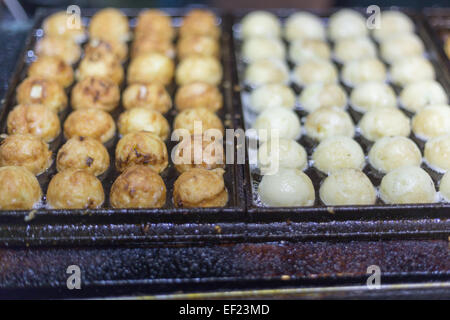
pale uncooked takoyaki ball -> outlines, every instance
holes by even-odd
[[[448,97],[444,89],[441,84],[436,81],[432,80],[425,80],[421,81],[413,82],[405,86],[400,95],[400,101],[403,107],[408,110],[415,113],[419,111],[425,107],[429,105],[448,104]]]
[[[68,13],[64,11],[60,11],[51,15],[44,20],[43,25],[44,32],[46,36],[61,36],[69,39],[78,43],[84,41],[86,37],[85,31],[80,19],[76,19],[73,15]]]
[[[441,195],[444,199],[446,202],[450,202],[450,171],[447,171],[441,179],[439,187],[439,190]]]
[[[320,198],[323,203],[328,206],[349,205],[371,205],[375,203],[376,199],[376,192],[374,187],[369,179],[362,171],[355,169],[341,169],[330,174],[323,182],[320,188]]]
[[[362,170],[365,165],[365,159],[363,151],[359,144],[351,138],[343,136],[337,136],[333,137],[330,137],[322,141],[313,152],[312,159],[314,162],[314,167],[323,172],[329,174],[339,169],[350,168]]]
[[[264,110],[256,119],[252,127],[257,131],[258,138],[263,141],[265,141],[271,137],[276,137],[277,135],[281,138],[292,139],[298,139],[301,134],[301,125],[298,116],[292,111],[288,109],[280,107]]]
[[[422,41],[417,35],[413,34],[405,33],[407,34],[394,35],[390,37],[381,43],[380,49],[380,53],[382,58],[389,63],[393,63],[398,60],[400,60],[408,56],[418,56],[422,55],[425,49],[424,45]]]
[[[164,140],[168,137],[170,129],[168,121],[165,118],[161,113],[155,110],[150,109],[141,107],[137,107],[128,110],[122,113],[119,118],[117,125],[118,125],[119,133],[123,135],[134,132],[145,131],[151,132],[159,136]]]
[[[341,76],[344,83],[349,86],[355,86],[362,83],[372,81],[378,81],[382,82],[386,80],[387,75],[385,66],[379,59],[375,58],[363,58],[363,59],[351,61],[345,64],[342,70]]]
[[[275,59],[260,59],[248,65],[245,71],[245,81],[249,84],[253,86],[260,86],[266,84],[270,84],[275,83],[284,84],[289,81],[289,70],[285,62],[281,60]]]
[[[98,109],[89,108],[87,109],[79,109],[69,114],[64,124],[64,136],[69,139],[75,136],[91,137],[97,139],[103,143],[109,141],[115,134],[116,126],[114,120],[110,114],[102,110]]]
[[[218,59],[210,56],[189,56],[181,61],[177,67],[175,75],[177,84],[179,85],[183,85],[195,82],[203,82],[208,83],[212,85],[217,85],[221,82],[223,73],[222,71],[222,67]]]
[[[268,37],[279,37],[281,34],[281,25],[278,19],[274,14],[264,11],[253,11],[244,17],[241,22],[241,34],[243,38],[248,38],[257,36]]]
[[[95,76],[108,78],[118,84],[122,83],[124,76],[124,70],[120,62],[116,57],[116,56],[109,53],[99,52],[98,53],[89,55],[85,55],[81,61],[76,72],[76,77],[78,81],[80,81],[88,77]]]
[[[310,178],[299,169],[294,169],[280,168],[276,174],[272,175],[264,175],[258,187],[258,193],[260,198],[264,205],[274,207],[290,207],[297,206],[301,207],[308,206],[313,206],[315,201],[315,190]]]
[[[242,55],[245,60],[251,62],[260,59],[272,58],[277,59],[285,59],[286,51],[284,45],[281,40],[276,38],[256,37],[252,37],[244,41],[242,48]]]
[[[424,153],[425,159],[428,165],[435,170],[439,172],[444,172],[450,170],[450,135],[448,134],[446,135],[440,136],[433,138],[426,142],[425,147]]]
[[[386,107],[389,108],[395,108],[397,105],[397,99],[394,90],[390,86],[383,82],[371,81],[373,82],[367,82],[357,85],[352,91],[350,97],[351,104],[354,109],[360,112],[366,112],[370,110],[373,110]]]
[[[280,168],[287,168],[303,170],[307,167],[307,154],[304,148],[293,139],[287,139],[281,138],[279,139],[271,139],[261,144],[258,150],[258,165],[263,175],[272,173]]]
[[[370,150],[369,155],[369,161],[372,167],[381,172],[386,173],[391,171],[399,167],[407,165],[420,166],[422,159],[421,151],[413,141],[405,137],[399,136],[393,137],[384,137],[376,141]]]
[[[150,53],[142,54],[132,60],[128,69],[127,79],[129,83],[158,83],[164,85],[171,83],[174,73],[175,66],[173,61],[165,55],[159,53],[154,52]]]
[[[268,84],[257,88],[251,92],[250,97],[250,105],[251,109],[258,113],[268,109],[279,107],[283,107],[289,109],[293,109],[295,105],[295,95],[292,89],[286,85],[280,84]]]
[[[102,77],[97,77],[88,77],[77,83],[72,90],[71,99],[71,105],[73,109],[92,108],[100,109],[108,112],[113,110],[118,106],[120,99],[120,90],[118,85],[113,81],[108,78]]]
[[[415,166],[403,166],[390,172],[383,177],[380,187],[380,196],[383,201],[388,204],[401,204],[424,203],[432,203],[437,201],[437,195],[433,181],[429,175],[422,168]]]
[[[292,41],[298,39],[314,39],[325,40],[326,37],[326,33],[324,25],[319,17],[307,12],[296,12],[289,16],[285,23],[284,34],[285,38],[289,41]]]
[[[130,33],[128,20],[126,16],[119,10],[114,8],[107,8],[101,10],[95,14],[92,18],[90,22],[89,29],[90,38],[105,39],[111,39],[124,42],[130,40]]]
[[[315,83],[320,83],[325,84],[336,83],[338,80],[338,72],[336,68],[333,63],[328,60],[317,59],[313,60],[309,60],[306,62],[297,66],[294,70],[293,76],[295,81],[301,86],[309,85]]]
[[[193,36],[198,35],[211,37],[217,40],[220,36],[221,32],[219,25],[219,21],[216,15],[212,11],[204,9],[192,9],[183,19],[180,27],[179,32],[180,37]]]
[[[171,98],[169,94],[163,85],[156,83],[144,84],[140,84],[136,83],[128,86],[123,93],[122,99],[124,108],[129,109],[138,107],[142,107],[158,111],[162,113],[166,113],[172,106],[172,102]]]
[[[68,64],[61,58],[57,56],[41,56],[35,61],[31,64],[28,70],[28,77],[39,77],[53,80],[59,83],[61,86],[66,87],[70,86],[73,83],[74,77],[72,66]]]
[[[384,108],[373,109],[364,114],[358,125],[361,131],[361,133],[367,140],[374,141],[386,136],[409,136],[411,129],[410,120],[403,112],[396,108],[388,108],[384,107]]]
[[[368,29],[366,25],[366,20],[361,14],[354,10],[348,9],[342,9],[332,15],[329,20],[329,35],[332,40],[336,41],[340,39],[354,37],[364,36],[368,34]]]
[[[336,42],[334,49],[334,55],[337,60],[344,63],[354,60],[371,57],[376,57],[377,53],[376,48],[373,42],[367,37],[357,37],[355,38],[348,38],[342,39]]]
[[[53,80],[40,77],[28,77],[17,87],[16,96],[18,104],[40,104],[44,105],[55,112],[61,111],[67,107],[68,99],[63,87]]]
[[[81,55],[81,47],[74,41],[72,39],[61,36],[46,36],[37,43],[36,48],[36,54],[39,56],[57,56],[64,60],[67,64],[71,65],[78,61]]]
[[[392,11],[383,11],[380,16],[380,23],[379,28],[373,29],[373,35],[377,40],[381,42],[387,39],[393,35],[399,34],[412,33],[414,32],[414,24],[410,18],[405,14],[399,11],[390,10]]]
[[[100,207],[103,203],[105,198],[102,185],[99,179],[94,175],[85,170],[79,169],[67,169],[56,174],[51,180],[48,187],[46,198],[49,206],[54,209],[92,209]]]
[[[450,105],[434,105],[432,106],[428,106],[418,112],[415,116],[412,121],[412,125],[413,131],[418,138],[425,140],[435,137],[443,135],[450,134]]]
[[[190,135],[201,134],[208,130],[213,129],[219,132],[211,132],[211,134],[219,133],[223,134],[224,130],[223,124],[220,118],[213,112],[208,109],[204,108],[191,108],[183,111],[178,114],[175,118],[173,125],[173,130],[183,129],[187,130]]]
[[[399,85],[404,86],[410,83],[423,80],[435,80],[435,73],[434,69],[432,65],[428,60],[421,56],[412,56],[410,57],[405,57],[397,61],[391,65],[390,74],[392,82],[393,82]]]
[[[347,95],[343,88],[337,84],[327,84],[315,83],[305,87],[302,91],[299,98],[300,103],[302,108],[308,111],[308,112],[312,112],[322,107],[338,107],[344,110],[347,104]]]
[[[0,185],[0,210],[29,210],[36,206],[40,201],[42,197],[42,191],[38,181],[34,175],[27,169],[21,166],[4,166],[0,168],[0,181],[3,181]]]
[[[305,122],[305,129],[308,136],[315,140],[321,141],[329,137],[338,136],[344,136],[352,138],[354,136],[355,128],[352,120],[348,113],[337,107],[329,107],[325,108],[320,108],[314,111],[307,116]]]
[[[330,49],[328,45],[325,41],[317,39],[299,39],[291,42],[289,49],[289,57],[291,61],[297,64],[307,63],[306,62],[312,59],[329,59],[331,55]]]

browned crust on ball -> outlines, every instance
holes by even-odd
[[[72,91],[71,100],[71,104],[73,109],[90,108],[97,108],[108,112],[113,110],[118,106],[120,99],[120,91],[118,85],[113,81],[103,77],[87,77],[75,85]]]
[[[34,175],[28,170],[23,167],[17,166],[5,166],[0,168],[0,210],[30,210],[42,199],[42,191],[38,181]]]
[[[103,143],[108,141],[114,136],[116,128],[115,123],[110,114],[102,110],[90,108],[92,109],[81,109],[73,111],[67,118],[64,124],[64,134],[67,139],[69,139],[75,136],[91,137],[97,139]]]
[[[182,111],[186,109],[195,108],[205,108],[213,112],[217,112],[219,110],[223,107],[223,98],[221,93],[216,86],[211,85],[207,83],[199,82],[195,82],[180,87],[177,91],[175,97],[175,105],[178,111]]]
[[[182,24],[180,28],[180,36],[183,37],[191,35],[203,35],[212,37],[216,39],[220,37],[220,29],[217,24],[217,17],[211,11],[202,9],[194,9],[189,12],[184,18]]]
[[[67,107],[68,100],[63,87],[53,80],[40,77],[28,77],[18,86],[16,92],[18,104],[42,104],[54,111],[57,112],[61,111]]]
[[[33,62],[29,68],[28,73],[28,77],[40,77],[48,79],[54,80],[64,87],[68,87],[73,83],[74,77],[74,73],[72,67],[68,64],[61,58],[57,56],[40,56],[37,60]]]
[[[126,88],[123,94],[123,104],[125,109],[129,109],[137,107],[142,107],[158,111],[162,113],[166,113],[172,106],[172,101],[170,96],[164,86],[159,84],[154,83],[152,84],[132,84]]]

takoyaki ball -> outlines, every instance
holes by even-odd
[[[128,47],[126,43],[117,40],[111,39],[106,40],[104,39],[99,39],[95,38],[91,39],[85,47],[85,56],[112,56],[116,58],[121,61],[125,60],[128,54]]]
[[[358,124],[362,134],[368,141],[375,141],[386,136],[403,136],[405,137],[409,136],[411,129],[410,120],[403,112],[396,108],[388,108],[384,107],[384,108],[373,109],[365,113]]]
[[[170,96],[167,91],[163,85],[157,83],[143,84],[136,83],[128,86],[124,91],[122,100],[124,105],[125,109],[129,109],[133,108],[140,107],[146,108],[158,111],[162,113],[166,113],[172,106],[172,101]]]
[[[163,85],[167,85],[171,83],[174,73],[174,62],[168,57],[159,53],[154,52],[152,53],[146,53],[138,56],[132,60],[129,66],[127,77],[128,83],[158,83]]]
[[[377,56],[376,48],[373,42],[367,37],[357,37],[355,38],[348,38],[342,39],[336,42],[334,49],[334,55],[337,60],[344,63],[354,60],[371,57],[373,58]]]
[[[189,56],[181,61],[177,67],[176,72],[176,81],[178,85],[183,85],[188,84],[194,82],[203,82],[208,83],[212,85],[219,85],[222,79],[223,72],[222,71],[222,67],[218,59],[213,57],[205,56]]]
[[[56,166],[58,171],[61,171],[69,169],[83,169],[97,176],[103,174],[109,168],[110,162],[110,158],[107,150],[99,140],[90,137],[74,136],[67,141],[58,151],[56,159]]]
[[[433,169],[439,172],[445,172],[450,170],[450,135],[448,134],[446,135],[440,136],[433,138],[426,142],[425,147],[424,153],[425,159],[428,165]]]
[[[136,26],[134,31],[136,38],[138,38],[143,35],[150,34],[158,35],[159,36],[170,42],[174,38],[175,34],[171,19],[166,13],[160,10],[156,9],[149,9],[140,12],[138,17]]]
[[[343,88],[339,85],[334,83],[330,84],[314,83],[305,87],[302,91],[299,98],[300,103],[302,108],[309,112],[312,112],[320,108],[325,107],[337,107],[343,109],[345,109],[347,105],[347,95]]]
[[[369,155],[369,161],[372,167],[381,172],[386,173],[405,165],[420,166],[422,159],[421,151],[413,141],[403,136],[394,136],[392,137],[384,137],[376,141],[370,150]]]
[[[390,74],[392,82],[399,85],[404,86],[410,83],[423,80],[435,80],[435,73],[434,69],[432,65],[428,60],[423,57],[419,56],[413,56],[411,57],[405,57],[397,61],[391,65]]]
[[[299,206],[297,207],[313,206],[315,201],[315,191],[311,179],[299,169],[280,168],[276,174],[270,175],[264,175],[258,187],[258,194],[263,204],[267,206],[276,207],[290,207]]]
[[[402,166],[386,174],[381,181],[380,190],[381,199],[388,204],[401,204],[424,203],[431,203],[436,202],[438,197],[435,188],[433,181],[426,171],[416,166]]]
[[[289,17],[286,21],[284,31],[284,36],[288,41],[292,41],[298,39],[312,39],[325,40],[326,36],[325,28],[320,18],[310,13],[306,12],[296,12],[289,16]]]
[[[217,87],[213,85],[203,82],[194,82],[181,86],[177,91],[175,97],[175,105],[178,111],[182,111],[187,109],[196,108],[205,108],[213,112],[217,112],[219,110],[223,107],[223,98],[221,93]]]
[[[32,104],[30,105],[18,105],[8,114],[7,123],[7,130],[8,134],[26,134],[28,133],[40,138],[47,142],[54,140],[61,132],[61,128],[60,121],[56,113],[43,105],[37,104]]]
[[[52,162],[52,152],[49,150],[48,145],[39,138],[30,134],[14,134],[6,137],[0,144],[0,166],[23,166],[35,175],[38,175],[47,170],[50,166]]]
[[[450,202],[450,171],[447,171],[441,179],[439,187],[439,190],[441,195],[444,199],[446,202]]]
[[[115,123],[110,114],[100,109],[87,108],[73,111],[66,119],[64,125],[64,136],[69,139],[75,136],[91,137],[104,143],[110,140],[115,135],[116,127]]]
[[[346,168],[362,170],[365,165],[365,159],[363,150],[358,143],[349,137],[341,136],[336,136],[334,137],[329,137],[322,141],[320,143],[314,151],[312,155],[312,159],[316,168],[324,173],[329,174],[337,170]]]
[[[329,35],[332,40],[335,41],[346,38],[366,36],[368,33],[368,29],[366,25],[366,19],[358,12],[354,10],[350,9],[342,9],[332,15],[329,20]]]
[[[89,29],[89,33],[91,38],[103,39],[112,39],[117,41],[126,42],[130,37],[130,33],[128,21],[127,17],[119,10],[114,8],[106,8],[96,13],[92,18],[90,22]]]
[[[294,70],[293,75],[295,82],[301,86],[306,86],[315,83],[329,84],[338,82],[338,72],[336,68],[333,63],[327,60],[321,59],[316,59],[314,60],[309,60],[306,62],[297,66]]]
[[[382,58],[389,63],[392,63],[405,57],[410,56],[419,56],[423,54],[425,49],[424,45],[422,41],[417,35],[413,34],[401,34],[399,35],[394,35],[390,37],[386,40],[381,43],[380,49],[380,53]]]
[[[268,37],[275,38],[281,36],[281,25],[277,17],[273,14],[269,12],[265,11],[253,11],[244,17],[241,22],[241,34],[243,38],[248,38],[261,36],[262,37]]]
[[[371,81],[372,82],[367,82],[357,85],[352,91],[350,97],[351,104],[353,108],[358,111],[363,113],[368,111],[386,107],[387,108],[395,108],[397,105],[397,99],[394,90],[387,84],[383,82]]]
[[[78,169],[67,169],[56,174],[51,180],[48,187],[46,197],[48,206],[53,209],[94,209],[99,207],[103,204],[105,197],[103,187],[99,179],[94,175],[86,170]]]
[[[329,137],[336,136],[344,136],[352,138],[355,132],[355,128],[352,120],[348,113],[337,107],[330,107],[326,108],[320,108],[312,112],[306,117],[305,126],[306,134],[310,137],[315,140],[321,141]]]
[[[181,37],[199,35],[207,36],[218,39],[220,36],[220,29],[218,25],[218,20],[216,16],[212,12],[208,10],[198,9],[194,9],[189,12],[183,19],[179,32]]]
[[[190,108],[192,109],[187,109],[179,113],[175,118],[173,126],[174,130],[180,129],[184,129],[188,131],[191,135],[196,134],[201,134],[207,130],[211,129],[215,129],[219,131],[223,134],[224,128],[221,120],[216,114],[209,110],[205,108]]]
[[[17,100],[19,104],[41,104],[55,112],[61,111],[67,107],[68,99],[63,87],[53,80],[40,77],[27,77],[18,87],[16,93]]]
[[[174,206],[180,208],[211,207],[224,207],[228,201],[228,192],[225,186],[223,176],[225,172],[222,168],[208,170],[201,168],[194,168],[181,174],[174,183],[173,200]]]
[[[428,106],[421,110],[413,117],[412,124],[413,131],[415,135],[419,138],[423,140],[428,140],[428,139],[443,135],[450,134],[450,105],[434,105],[432,106]]]
[[[398,11],[390,10],[392,11],[383,11],[380,16],[380,23],[379,28],[375,28],[373,31],[373,35],[378,41],[382,42],[387,39],[394,35],[398,34],[413,33],[414,31],[414,24],[410,18],[402,12]]]
[[[5,166],[0,168],[0,181],[3,181],[0,185],[0,210],[29,210],[35,207],[40,201],[42,197],[42,191],[38,181],[34,175],[28,170],[21,166]]]
[[[363,58],[363,59],[351,61],[345,64],[342,70],[341,76],[343,82],[347,85],[352,87],[365,82],[374,81],[384,82],[386,80],[387,74],[385,66],[381,61],[376,58]]]
[[[145,131],[153,133],[157,135],[164,140],[166,140],[170,132],[169,124],[164,116],[159,112],[155,110],[150,109],[141,107],[137,107],[128,110],[122,113],[119,118],[118,122],[118,126],[119,132],[122,136],[126,134],[131,133],[142,131]]]
[[[400,101],[403,107],[408,110],[415,113],[419,111],[428,105],[448,104],[448,97],[444,89],[441,84],[436,81],[432,80],[425,80],[410,83],[404,87],[400,95]]]
[[[100,109],[108,112],[113,110],[118,106],[120,99],[120,93],[119,86],[113,81],[104,77],[91,76],[84,79],[77,83],[72,90],[71,101],[71,105],[73,109],[92,108]]]
[[[209,138],[203,135],[192,135],[190,139],[185,139],[178,143],[173,151],[174,157],[173,161],[178,172],[182,173],[195,168],[203,168],[209,170],[220,168],[224,168],[225,164],[223,145],[223,140],[221,139],[217,140]]]
[[[289,49],[289,57],[291,61],[297,64],[302,64],[314,59],[321,59],[328,60],[332,54],[328,45],[325,41],[316,39],[299,39],[291,42]]]
[[[277,135],[281,138],[292,139],[298,139],[301,135],[301,124],[298,116],[294,111],[281,107],[274,107],[276,108],[265,109],[256,119],[253,124],[253,129],[255,129],[259,140],[265,141]]]
[[[295,105],[296,98],[293,90],[289,87],[285,85],[281,84],[268,84],[257,88],[251,92],[250,97],[250,106],[252,110],[259,113],[267,109],[270,109],[278,107],[283,107],[289,109],[293,109]]]
[[[73,70],[71,66],[65,62],[62,58],[55,56],[41,56],[34,62],[33,62],[28,70],[28,77],[40,77],[53,80],[59,83],[61,86],[66,87],[70,86],[73,82],[74,78]]]
[[[77,71],[76,72],[76,77],[78,81],[80,81],[88,77],[93,76],[109,78],[110,79],[119,85],[121,84],[124,78],[124,71],[122,66],[119,60],[115,56],[104,52],[98,51],[94,53],[85,56],[81,61]]]
[[[347,168],[339,170],[329,175],[323,182],[320,188],[320,198],[323,203],[328,206],[351,205],[374,205],[377,197],[375,189],[368,177],[360,170]]]
[[[198,35],[192,36],[186,36],[178,40],[177,47],[177,54],[179,59],[183,59],[187,57],[192,55],[196,55],[211,56],[216,58],[220,58],[220,47],[219,42],[215,39],[211,37]]]
[[[246,69],[244,78],[247,83],[255,87],[267,84],[284,84],[288,83],[289,79],[289,70],[286,64],[283,60],[275,59],[261,59],[256,61],[249,64]]]
[[[261,144],[258,150],[258,166],[263,175],[271,173],[279,168],[287,168],[303,170],[308,166],[307,154],[304,148],[293,139],[287,139],[281,138],[279,139],[271,139]]]
[[[149,167],[141,165],[135,165],[126,169],[114,182],[111,188],[110,197],[110,202],[113,208],[159,208],[165,205],[166,199],[166,187],[163,180],[159,174]]]
[[[51,15],[44,20],[43,25],[44,32],[46,36],[61,36],[70,39],[75,42],[79,43],[85,40],[86,36],[84,28],[81,22],[77,25],[76,22],[77,22],[72,15],[62,11]],[[76,23],[68,24],[71,22],[75,22]],[[71,28],[67,27],[70,25]]]
[[[143,54],[158,53],[166,56],[172,59],[175,57],[175,49],[173,44],[170,40],[161,39],[160,35],[148,34],[146,35],[142,35],[135,39],[132,44],[131,51],[131,58],[133,59]]]
[[[271,59],[269,58],[278,59],[285,59],[286,52],[285,47],[281,40],[277,38],[256,37],[252,37],[244,41],[242,48],[242,52],[243,58],[247,61],[251,62],[256,61],[259,59]]]
[[[72,39],[60,36],[46,36],[38,42],[36,46],[36,53],[39,57],[42,56],[58,56],[68,64],[71,65],[78,61],[81,55],[81,47],[75,42]]]
[[[120,172],[124,171],[125,169],[134,165],[142,165],[147,166],[158,173],[162,172],[168,165],[168,154],[166,146],[163,140],[158,136],[150,132],[141,131],[141,132],[128,133],[121,138],[117,144],[115,151],[115,161],[116,169]]]

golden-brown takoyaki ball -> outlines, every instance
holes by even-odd
[[[83,79],[74,86],[71,97],[71,105],[73,109],[92,108],[100,109],[106,111],[112,111],[118,106],[120,99],[120,93],[119,86],[113,81],[104,77],[91,76]]]
[[[119,60],[113,55],[99,51],[84,57],[81,62],[76,73],[76,77],[78,81],[80,81],[88,77],[92,76],[105,77],[110,79],[116,83],[121,84],[123,80],[124,76],[124,71],[122,66]]]
[[[19,85],[16,92],[17,100],[19,104],[42,104],[55,112],[59,112],[66,108],[68,101],[66,94],[63,87],[53,80],[40,77],[28,77]]]
[[[73,64],[78,61],[81,55],[81,47],[75,42],[72,39],[60,36],[46,36],[37,43],[36,48],[36,52],[38,56],[57,56],[64,60],[68,64]]]
[[[221,82],[222,78],[222,67],[218,59],[213,57],[201,56],[189,56],[181,61],[177,67],[176,72],[176,81],[178,85],[183,85],[199,81],[208,83],[213,85],[217,85]]]
[[[140,84],[136,83],[128,86],[125,90],[122,98],[125,109],[129,109],[133,108],[140,107],[146,108],[158,111],[162,113],[166,113],[172,106],[172,101],[170,96],[164,86],[157,83],[149,84]]]
[[[156,9],[149,9],[144,11],[140,12],[135,29],[135,35],[138,39],[141,35],[152,34],[158,35],[171,42],[175,35],[175,33],[171,19],[166,13],[160,10]]]
[[[111,188],[110,201],[113,208],[159,208],[165,205],[166,199],[166,188],[163,179],[154,171],[149,167],[141,165],[135,165],[128,168],[116,179]]]
[[[95,38],[90,40],[85,47],[85,55],[88,56],[94,55],[95,56],[99,56],[110,55],[116,57],[118,60],[123,61],[126,59],[128,52],[128,47],[126,43],[117,40],[111,39],[106,40],[104,39],[99,39]]]
[[[168,165],[168,154],[166,146],[163,140],[157,135],[153,133],[144,131],[125,134],[119,141],[116,147],[115,154],[115,164],[118,171],[122,173],[125,169],[134,165],[142,165],[147,166],[158,173],[162,172]]]
[[[56,113],[43,105],[37,104],[33,104],[29,105],[17,105],[9,114],[7,120],[7,128],[8,134],[15,134],[19,133],[23,134],[28,133],[41,138],[46,142],[49,142],[53,140],[60,134],[61,130],[60,121]]]
[[[223,140],[210,139],[202,135],[194,135],[189,139],[185,139],[183,140],[175,146],[173,161],[178,172],[182,173],[195,168],[202,168],[210,170],[218,168],[224,168],[224,162]]]
[[[93,16],[90,22],[89,33],[91,38],[106,39],[111,39],[123,42],[129,40],[130,36],[130,32],[127,18],[120,10],[112,8],[107,8],[102,10],[101,10]]]
[[[207,170],[202,168],[194,168],[181,174],[174,183],[173,200],[175,206],[180,208],[205,207],[224,207],[228,201],[228,193],[224,183],[223,174],[226,172],[222,169]]]
[[[39,138],[30,134],[15,134],[6,137],[0,144],[0,166],[23,166],[35,175],[38,175],[48,169],[52,162],[52,152],[49,150],[48,145]]]
[[[129,66],[128,71],[127,79],[129,83],[149,83],[154,82],[159,83],[163,85],[168,85],[172,80],[175,68],[174,63],[171,59],[166,56],[162,54],[153,52],[140,55],[133,59]]]
[[[5,166],[0,168],[0,181],[3,181],[0,185],[0,210],[22,210],[31,209],[40,202],[42,195],[42,191],[38,181],[34,175],[28,170],[20,166]]]
[[[221,109],[223,105],[223,98],[221,93],[216,86],[207,83],[201,82],[195,82],[181,86],[177,91],[175,97],[175,105],[178,111],[182,111],[186,109],[195,108],[199,108],[199,107],[208,109],[211,111],[215,112]]]
[[[69,64],[65,63],[63,59],[59,57],[55,56],[40,56],[36,61],[32,63],[28,71],[28,77],[40,77],[48,79],[54,80],[64,87],[70,86],[73,82],[74,78],[73,69]]]
[[[199,55],[210,56],[218,58],[220,57],[220,49],[219,42],[214,38],[206,36],[196,35],[184,37],[178,40],[177,47],[177,54],[179,59],[183,59],[191,55]]]
[[[73,111],[67,118],[64,124],[64,134],[67,139],[69,139],[75,136],[91,137],[97,139],[103,143],[108,141],[114,136],[116,128],[115,122],[109,113],[99,109],[88,108],[86,109],[81,109]]]
[[[158,35],[148,34],[150,35],[142,35],[135,39],[132,44],[131,52],[131,56],[133,59],[142,54],[157,53],[164,55],[170,58],[174,58],[175,54],[175,49],[173,44],[170,40],[163,39]]]
[[[51,15],[44,20],[43,25],[44,32],[46,36],[62,36],[70,39],[78,43],[82,42],[86,37],[85,31],[83,25],[76,20],[72,15],[62,11]],[[71,28],[68,27],[70,24]]]
[[[217,17],[211,11],[200,9],[194,9],[189,12],[184,18],[179,32],[181,37],[196,35],[200,35],[209,36],[213,38],[219,38],[220,34],[220,29],[217,24]]]
[[[48,205],[52,208],[57,209],[94,209],[99,207],[103,204],[105,196],[101,182],[93,174],[81,169],[67,169],[56,174],[51,180],[49,184],[46,197]]]
[[[155,110],[140,107],[136,107],[128,110],[122,113],[119,118],[118,123],[118,128],[121,135],[134,132],[145,131],[151,132],[157,135],[164,140],[166,140],[169,134],[170,128],[168,123],[164,116],[159,112]]]
[[[200,134],[210,129],[216,129],[223,133],[224,129],[222,122],[216,114],[209,110],[205,108],[191,108],[183,111],[176,116],[173,126],[173,130],[182,129],[188,130],[190,134]]]
[[[89,137],[76,136],[69,139],[59,150],[56,159],[57,170],[62,171],[68,169],[83,169],[97,176],[102,174],[109,168],[110,162],[110,158],[108,152],[101,142],[96,139]]]

